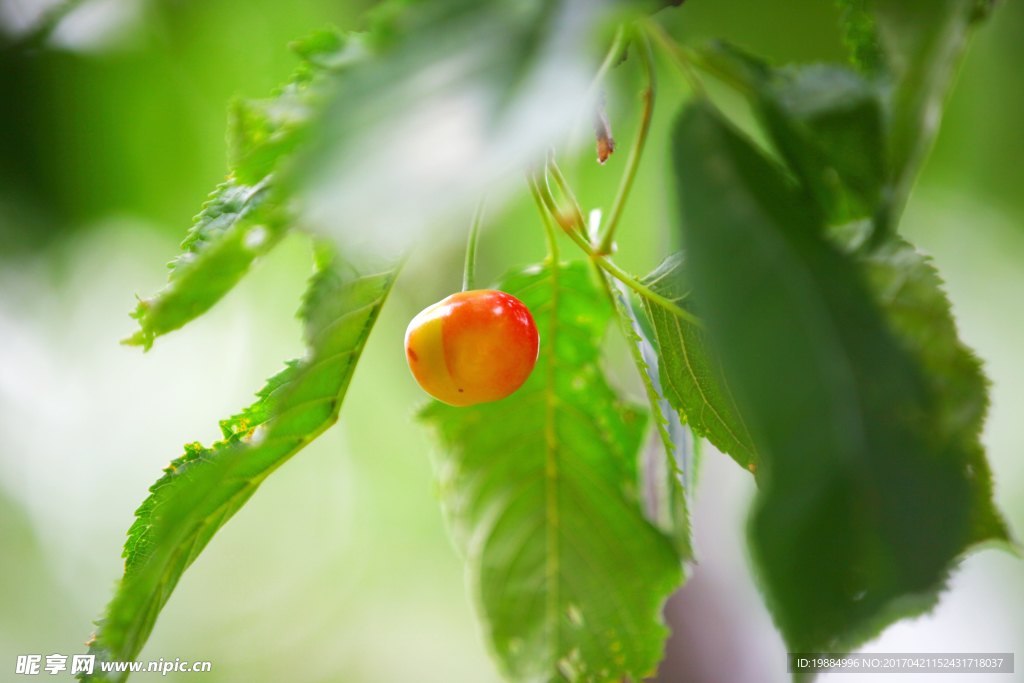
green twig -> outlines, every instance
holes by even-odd
[[[705,330],[703,322],[697,317],[666,298],[657,294],[642,284],[635,278],[621,269],[608,258],[596,250],[583,236],[586,226],[582,224],[577,230],[575,220],[567,223],[562,219],[557,221],[565,228],[566,234],[599,266],[642,296],[661,306],[683,320]],[[535,200],[543,216],[545,207],[556,219],[563,215],[559,210],[545,180],[532,176],[530,181]],[[549,219],[545,217],[545,227],[553,234],[553,229]],[[549,234],[549,241],[554,238]]]
[[[614,234],[635,177],[649,131],[654,108],[657,88],[656,70],[650,40],[642,27],[638,24],[633,27],[641,63],[646,79],[646,87],[642,93],[644,104],[640,127],[629,155],[624,173],[598,247],[598,253],[611,254]]]
[[[703,330],[705,326],[699,318],[663,296],[657,294],[642,284],[635,278],[621,269],[605,256],[599,253],[585,240],[575,232],[568,232],[569,237],[593,260],[611,275],[622,282],[640,295],[650,300],[671,312],[681,319],[694,325]]]
[[[479,235],[479,231],[484,211],[485,203],[485,197],[481,197],[473,218],[468,237],[466,251],[463,284],[462,291],[468,291],[474,289],[477,246]]]

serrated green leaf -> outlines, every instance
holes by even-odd
[[[686,458],[687,439],[680,418],[663,395],[659,378],[658,356],[638,322],[629,298],[629,293],[619,281],[609,282],[615,288],[614,297],[620,325],[632,358],[643,383],[664,456],[655,464],[644,463],[641,469],[641,480],[653,483],[655,499],[653,509],[648,512],[648,518],[673,540],[677,554],[684,560],[692,559],[694,555],[688,509],[696,479],[695,474],[696,463],[693,457]],[[600,276],[610,281],[610,277],[601,272]]]
[[[791,652],[849,651],[898,618],[930,610],[955,561],[977,538],[979,494],[969,437],[949,431],[949,402],[938,393],[928,365],[906,349],[907,332],[895,333],[873,296],[858,265],[828,242],[815,218],[784,175],[705,105],[688,109],[677,125],[674,141],[675,165],[685,214],[684,239],[691,261],[690,280],[721,356],[725,372],[764,460],[764,478],[750,518],[749,541],[768,604]]]
[[[229,163],[235,176],[243,182],[257,182],[276,170],[309,138],[314,124],[319,119],[338,86],[339,74],[349,67],[367,60],[371,54],[364,35],[355,33],[344,35],[334,29],[316,32],[290,45],[291,49],[304,60],[286,83],[265,99],[235,99],[229,109],[228,142]]]
[[[992,475],[980,440],[988,407],[988,381],[984,374],[981,361],[960,341],[949,301],[942,287],[942,281],[929,258],[917,251],[909,242],[897,237],[868,253],[859,249],[864,234],[848,231],[837,238],[838,243],[860,262],[865,271],[866,279],[897,337],[915,357],[936,400],[937,431],[943,439],[956,440],[967,455],[967,467],[973,494],[971,544],[990,542],[1011,543],[1009,532],[1003,519],[992,500]]]
[[[225,522],[244,504],[268,475],[335,422],[361,353],[398,272],[395,263],[360,270],[336,260],[319,271],[311,281],[301,310],[308,353],[269,380],[253,405],[220,424],[225,438],[206,448],[197,443],[187,445],[185,454],[171,463],[138,510],[124,547],[125,573],[89,646],[99,661],[133,661],[146,642],[160,612],[183,573]],[[98,663],[92,676],[84,676],[83,680],[103,680]]]
[[[140,329],[122,343],[149,349],[156,337],[180,328],[209,309],[243,277],[257,257],[266,253],[276,245],[285,232],[285,225],[264,206],[270,191],[270,178],[254,185],[243,185],[232,179],[217,188],[203,209],[182,245],[186,251],[170,264],[171,272],[168,285],[151,298],[140,300],[132,317],[139,321]]]
[[[330,75],[364,55],[359,38],[347,40],[338,33],[324,30],[298,43],[294,48],[305,59],[287,83],[268,100],[236,100],[229,108],[229,159],[232,172],[227,181],[214,190],[181,246],[186,251],[173,262],[168,285],[151,297],[140,301],[132,316],[138,320],[141,328],[123,342],[149,349],[156,337],[178,329],[207,311],[240,281],[256,259],[270,251],[291,226],[292,216],[273,174],[306,138],[309,127],[331,88]]]
[[[660,379],[665,395],[672,407],[699,437],[706,438],[722,452],[728,454],[742,467],[756,474],[760,460],[757,450],[720,370],[718,361],[706,332],[681,320],[658,304],[641,297],[642,303],[655,332],[660,352]],[[689,287],[686,283],[682,253],[677,253],[670,256],[642,281],[651,290],[688,310],[692,308],[688,297]]]
[[[435,458],[443,502],[458,546],[466,555],[469,580],[488,641],[505,675],[512,681],[585,681],[640,680],[655,671],[668,632],[659,614],[665,599],[681,580],[680,559],[669,540],[644,518],[637,499],[637,456],[646,415],[642,409],[624,402],[609,386],[599,368],[599,344],[613,311],[593,281],[586,262],[528,268],[508,275],[499,286],[522,300],[533,313],[541,338],[541,354],[532,376],[518,392],[499,402],[458,409],[434,401],[423,410],[422,418],[436,429],[442,448]]]

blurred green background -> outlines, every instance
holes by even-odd
[[[264,378],[302,351],[294,312],[312,263],[307,239],[292,235],[214,310],[187,328],[159,340],[149,355],[117,344],[132,330],[134,295],[148,296],[166,282],[165,267],[206,196],[225,175],[225,105],[231,96],[264,97],[295,68],[286,43],[328,23],[354,29],[367,3],[306,0],[90,0],[60,25],[49,44],[26,51],[17,44],[19,35],[49,3],[38,0],[0,0],[0,670],[6,681],[18,654],[78,654],[122,569],[120,545],[147,488],[186,442],[218,438],[217,421],[247,405]],[[463,585],[462,566],[444,530],[429,463],[430,442],[410,417],[423,396],[406,369],[400,340],[411,315],[459,287],[465,224],[440,227],[456,236],[414,256],[383,314],[353,381],[339,424],[269,479],[184,576],[139,659],[211,660],[207,681],[496,682]],[[1015,531],[1024,528],[1024,353],[1024,40],[1024,0],[1008,0],[977,34],[901,230],[934,258],[948,285],[963,337],[987,362],[993,402],[986,434],[998,501]],[[666,610],[675,630],[661,675],[663,681],[785,681],[785,652],[748,574],[741,532],[753,486],[748,474],[708,448],[695,515],[700,560],[688,584]],[[1024,651],[1024,566],[1006,554],[987,550],[967,560],[934,615],[892,628],[867,648],[877,652]],[[692,0],[658,17],[680,41],[726,37],[777,62],[845,60],[835,5],[827,0]],[[619,232],[619,263],[631,272],[646,273],[675,247],[666,133],[686,91],[670,64],[661,62],[659,101],[648,149]],[[545,243],[532,206],[524,194],[490,214],[481,246],[479,280],[488,281],[512,265],[542,259]],[[585,208],[610,206],[626,154],[598,167],[589,143],[562,163]],[[608,96],[613,129],[625,149],[636,125],[637,66],[631,60],[614,72]],[[612,353],[613,374],[634,392],[631,375]],[[739,102],[726,101],[738,118],[748,116]]]

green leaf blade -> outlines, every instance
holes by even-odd
[[[941,428],[943,411],[927,373],[891,327],[855,263],[828,242],[813,210],[796,199],[800,191],[749,143],[704,106],[694,106],[679,121],[675,135],[675,165],[685,212],[684,230],[695,294],[721,355],[726,374],[764,458],[765,477],[749,521],[749,540],[769,607],[791,651],[850,651],[896,619],[931,609],[956,559],[971,545],[978,498],[962,438]]]
[[[930,260],[907,241],[896,237],[868,254],[858,250],[859,238],[846,234],[840,245],[861,260],[868,283],[882,307],[891,328],[906,348],[912,352],[922,368],[936,398],[937,430],[944,438],[955,440],[967,455],[966,466],[968,470],[972,494],[970,543],[974,545],[991,542],[1010,547],[1014,545],[1004,519],[993,503],[992,474],[980,439],[988,407],[988,382],[980,361],[970,349],[960,341],[951,305],[942,287],[942,280]]]
[[[138,510],[124,547],[125,574],[89,647],[100,661],[134,660],[146,642],[160,612],[183,573],[225,522],[244,505],[268,475],[335,422],[364,345],[401,267],[395,264],[379,264],[365,274],[337,261],[321,269],[312,280],[301,312],[306,328],[308,351],[302,360],[293,361],[267,382],[253,405],[220,424],[225,437],[207,449],[197,443],[187,445],[185,454],[172,462]],[[105,680],[97,665],[94,674],[83,679]]]
[[[722,375],[706,331],[686,322],[656,303],[641,297],[642,303],[655,332],[660,352],[660,379],[666,397],[685,423],[689,424],[697,436],[706,438],[720,451],[729,455],[742,467],[756,474],[759,462],[757,450]],[[691,307],[687,297],[689,288],[686,284],[683,258],[681,252],[668,257],[658,268],[641,281],[653,291],[690,311]]]
[[[139,321],[140,329],[122,343],[149,349],[156,337],[178,329],[207,311],[229,291],[248,271],[255,259],[271,250],[284,234],[284,227],[267,214],[265,203],[271,190],[269,178],[255,185],[244,185],[230,179],[215,190],[182,245],[186,251],[172,262],[169,283],[153,297],[140,301],[132,317]]]
[[[290,228],[294,218],[287,201],[290,190],[277,180],[295,152],[307,141],[312,126],[334,88],[337,72],[367,56],[359,36],[346,37],[335,31],[322,31],[296,43],[295,50],[304,60],[286,84],[265,100],[234,100],[229,109],[228,153],[231,176],[212,193],[181,246],[186,251],[172,262],[168,285],[151,297],[140,301],[132,317],[138,320],[141,327],[122,343],[150,349],[155,338],[181,328],[210,309],[246,275],[254,262],[274,248]]]
[[[625,676],[637,681],[655,671],[667,632],[659,614],[662,604],[681,579],[680,560],[669,539],[644,519],[637,497],[637,456],[646,414],[615,395],[598,367],[599,343],[612,312],[584,262],[513,272],[500,288],[520,298],[533,313],[541,336],[541,354],[532,376],[516,394],[502,401],[458,409],[433,401],[421,414],[435,429],[443,447],[436,460],[444,504],[457,544],[467,556],[467,569],[487,637],[505,674],[513,681],[617,680]]]
[[[814,65],[773,68],[762,60],[726,43],[718,42],[703,50],[705,57],[715,68],[743,86],[755,111],[790,170],[798,177],[808,204],[817,207],[826,223],[839,224],[876,215],[888,199],[889,177],[887,167],[886,111],[882,89],[877,82],[868,80],[849,69],[832,65]]]

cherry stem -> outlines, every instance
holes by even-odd
[[[547,164],[547,169],[555,181],[564,197],[571,203],[572,217],[575,226],[586,236],[586,221],[575,197],[557,164],[552,150],[548,155]]]
[[[480,227],[484,211],[486,198],[481,197],[475,212],[470,229],[467,242],[463,282],[462,291],[469,291],[474,289],[475,281],[476,257],[477,247]]]
[[[534,200],[541,217],[542,222],[547,236],[548,243],[549,259],[556,265],[560,257],[559,248],[555,229],[551,221],[551,216],[545,207],[536,177],[533,173],[527,172],[527,180]]]
[[[602,254],[612,254],[614,233],[619,221],[638,169],[639,163],[650,128],[657,91],[657,80],[652,47],[646,31],[637,23],[633,28],[633,38],[638,50],[642,67],[646,81],[646,86],[641,95],[644,103],[639,130],[630,151],[625,170],[607,222],[602,233],[597,251]]]

